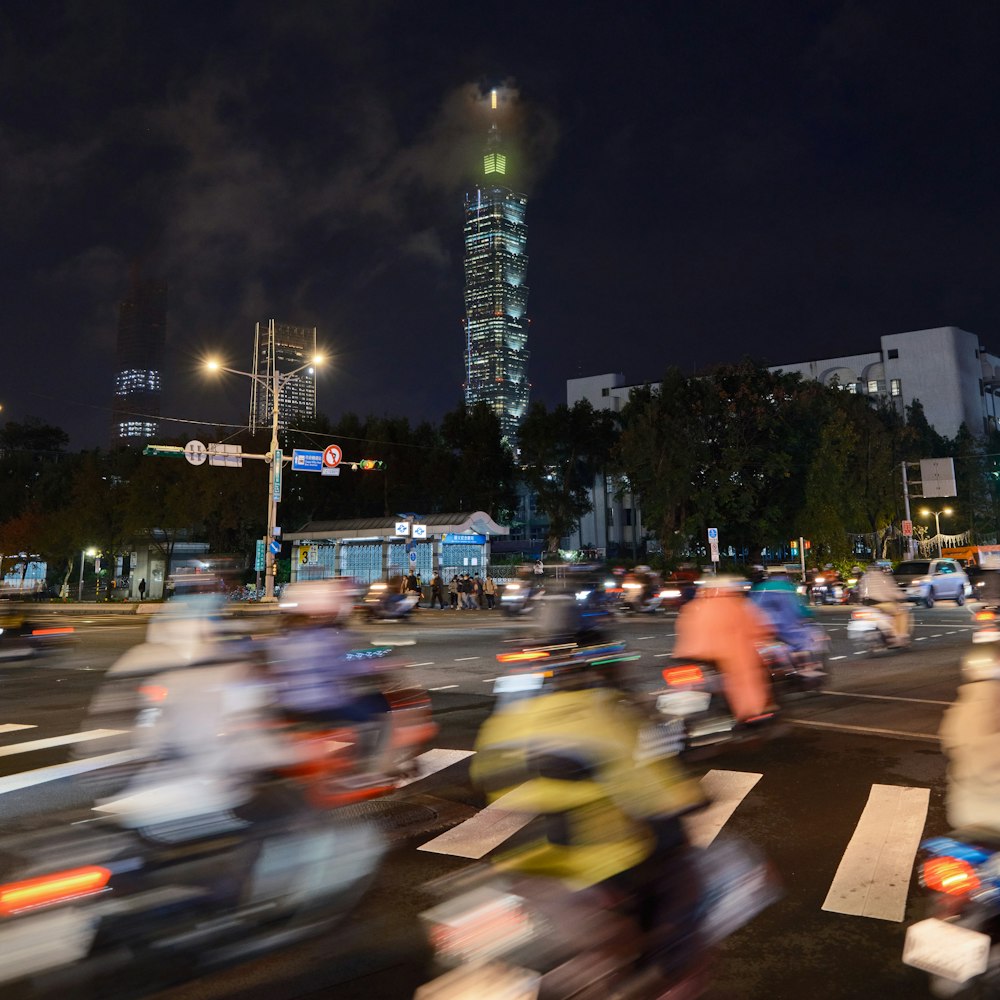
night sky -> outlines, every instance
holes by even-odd
[[[117,313],[133,259],[171,286],[163,415],[195,421],[245,421],[250,383],[237,377],[211,384],[197,370],[198,358],[217,350],[233,368],[250,368],[254,322],[271,318],[316,327],[333,360],[320,383],[319,409],[335,420],[344,410],[436,420],[460,401],[462,373],[462,197],[484,142],[488,88],[504,86],[506,127],[528,206],[532,399],[565,401],[565,378],[618,370],[635,382],[658,377],[669,363],[691,372],[749,354],[773,364],[876,349],[880,334],[951,324],[976,332],[990,351],[1000,352],[997,326],[1000,74],[1000,5],[987,3],[817,2],[722,3],[398,2],[27,2],[8,0],[0,8],[0,224],[0,292],[6,348],[0,391],[4,419],[40,418],[70,431],[72,448],[108,446]],[[164,421],[164,436],[188,433],[185,424]]]

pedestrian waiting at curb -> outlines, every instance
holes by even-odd
[[[495,602],[497,590],[496,584],[491,575],[488,574],[483,585],[483,590],[487,605],[487,610],[493,610],[495,607]]]
[[[454,610],[458,609],[459,603],[459,579],[456,573],[451,579],[448,586],[450,609]]]
[[[440,609],[444,610],[443,595],[443,582],[439,571],[435,571],[431,578],[431,591],[430,608],[433,609],[437,600]]]

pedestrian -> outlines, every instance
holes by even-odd
[[[443,582],[439,571],[435,571],[432,576],[431,581],[431,593],[430,608],[433,609],[437,600],[440,609],[444,610],[443,597]]]
[[[459,586],[459,579],[457,574],[450,579],[448,587],[449,595],[450,609],[454,610],[458,608]]]
[[[419,607],[422,596],[422,592],[419,579],[412,570],[406,579],[406,585],[407,593],[414,595],[417,599],[416,607]]]
[[[471,579],[467,573],[462,573],[459,584],[461,600],[461,609],[470,611],[473,607],[472,598],[473,600],[473,588]]]
[[[138,587],[140,601],[144,601],[147,584],[143,577],[139,582]]]
[[[487,575],[484,583],[483,588],[488,610],[493,610],[495,607],[495,601],[497,589],[496,584],[491,575]]]
[[[544,566],[543,562],[541,558],[536,560],[533,568],[533,572],[536,577],[540,577],[544,576]]]
[[[483,609],[484,603],[483,583],[478,573],[473,577],[473,588],[474,608]]]

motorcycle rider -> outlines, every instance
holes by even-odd
[[[701,959],[697,911],[701,887],[680,816],[705,803],[699,785],[684,774],[674,760],[645,756],[641,749],[642,717],[610,682],[609,676],[580,663],[538,696],[502,704],[484,724],[477,739],[472,776],[493,801],[503,795],[502,808],[541,816],[536,837],[496,857],[494,864],[503,871],[557,879],[573,891],[594,887],[618,902],[616,908],[632,917],[644,932],[642,976],[662,988],[686,976]],[[573,601],[546,600],[541,611],[551,644],[563,641],[572,633]]]
[[[858,584],[859,597],[863,602],[874,604],[887,615],[892,624],[894,639],[901,644],[909,642],[912,631],[912,620],[905,595],[890,573],[884,570],[877,564],[871,564],[862,576]]]
[[[976,646],[962,659],[962,682],[955,701],[945,712],[939,731],[942,748],[948,759],[946,802],[947,818],[953,828],[980,827],[1000,832],[1000,666],[998,662],[996,641]]]
[[[772,702],[770,680],[759,651],[760,647],[773,638],[774,630],[765,614],[745,597],[746,581],[739,576],[722,574],[704,578],[694,599],[683,606],[677,618],[674,656],[710,661],[716,664],[722,675],[725,693],[734,717],[741,722],[751,722],[770,715]]]
[[[765,613],[772,623],[778,640],[786,645],[792,653],[804,658],[815,659],[822,650],[823,634],[816,624],[807,604],[786,573],[766,575],[752,586],[749,595],[751,601]]]
[[[274,682],[277,702],[288,718],[308,728],[320,729],[347,724],[353,725],[359,734],[363,760],[374,778],[378,759],[390,735],[388,702],[379,689],[379,666],[377,660],[363,655],[355,649],[361,644],[344,625],[353,607],[354,591],[348,580],[341,578],[293,582],[285,588],[280,605],[285,627],[269,644],[267,660],[269,673]]]

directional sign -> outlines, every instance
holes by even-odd
[[[207,459],[207,449],[204,443],[198,440],[191,440],[185,445],[184,453],[186,460],[191,464],[197,466],[203,464]]]
[[[397,521],[395,524],[395,534],[398,536],[409,536],[410,532],[410,521]]]
[[[269,544],[269,549],[273,555],[279,555],[281,547],[281,543],[273,539]]]
[[[708,538],[710,542],[718,540],[718,529],[715,527],[709,527],[707,532]]]
[[[415,539],[427,539],[427,525],[415,523],[412,526],[412,537]]]
[[[415,564],[417,560],[417,554],[416,550],[410,550],[408,553],[408,559],[411,564]]]
[[[292,470],[299,471],[322,472],[324,467],[324,452],[317,450],[294,449],[292,459]]]
[[[329,468],[334,468],[339,465],[343,457],[341,447],[335,444],[330,444],[323,450],[323,465]]]
[[[273,454],[273,486],[272,497],[275,502],[280,502],[282,493],[282,470],[283,458],[281,449],[276,449]]]

